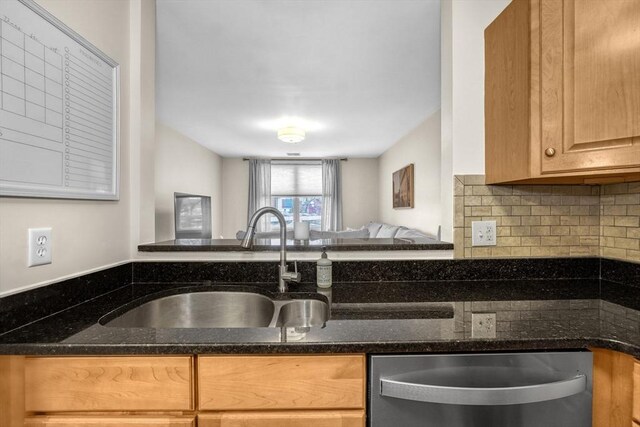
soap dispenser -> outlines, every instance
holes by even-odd
[[[317,262],[317,286],[321,288],[328,288],[332,286],[332,261],[328,257],[326,251],[326,247],[323,246],[321,258]]]

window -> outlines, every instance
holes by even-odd
[[[322,202],[322,165],[320,161],[272,161],[271,168],[271,189],[272,205],[282,212],[289,227],[292,227],[294,222],[309,222],[311,230],[321,230]],[[276,225],[277,219],[271,218],[272,225]]]

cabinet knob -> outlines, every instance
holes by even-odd
[[[551,148],[547,148],[544,153],[548,157],[553,157],[555,155],[556,151],[555,149],[550,147]]]

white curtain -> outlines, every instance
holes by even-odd
[[[267,159],[249,159],[249,182],[248,221],[255,212],[259,209],[271,205],[271,162]],[[258,222],[257,231],[262,232],[270,231],[270,225],[268,218],[264,217]]]
[[[323,194],[322,209],[322,218],[321,225],[322,231],[342,231],[342,191],[341,162],[339,159],[326,159],[322,161],[322,190]]]

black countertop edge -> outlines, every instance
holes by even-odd
[[[383,238],[379,239],[344,239],[322,240],[307,242],[288,240],[286,247],[289,252],[320,252],[323,246],[330,252],[342,251],[382,251],[413,250],[421,251],[430,250],[454,250],[452,243],[438,241],[430,239],[408,239]],[[240,245],[240,241],[235,239],[180,239],[139,245],[137,251],[144,252],[247,252]],[[268,243],[264,243],[260,240],[253,246],[252,251],[259,252],[278,252],[280,248],[277,238]]]
[[[482,340],[439,341],[435,342],[425,341],[391,342],[317,343],[239,343],[201,344],[149,344],[145,345],[135,344],[0,344],[0,355],[46,355],[50,356],[61,355],[170,355],[245,354],[296,354],[329,353],[445,353],[480,352],[547,351],[570,349],[603,348],[622,352],[640,359],[640,347],[616,340],[594,337],[595,338],[567,339],[560,338],[548,339]]]

